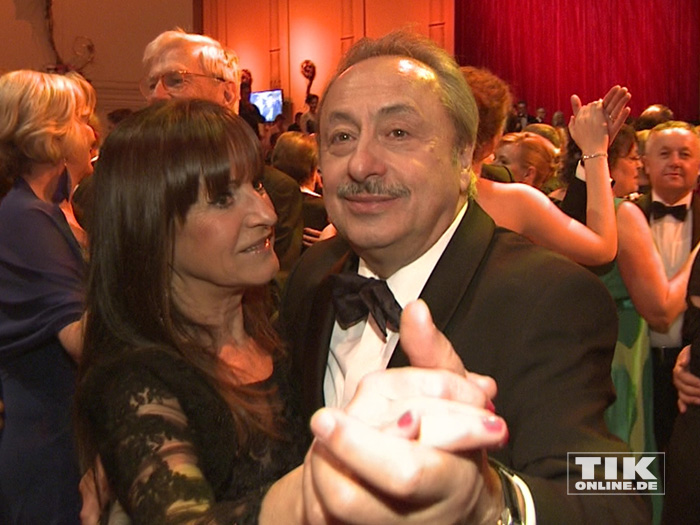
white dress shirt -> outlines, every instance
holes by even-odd
[[[653,239],[662,260],[667,278],[672,278],[684,264],[690,254],[692,241],[692,209],[690,205],[692,198],[692,193],[690,193],[676,203],[669,204],[663,201],[652,189],[652,200],[661,202],[667,205],[677,205],[684,204],[688,209],[688,214],[685,221],[681,222],[669,215],[659,219],[650,218],[650,226]],[[668,332],[663,333],[650,330],[651,347],[682,347],[682,327],[684,315],[682,312],[673,322]]]
[[[325,406],[343,408],[352,398],[361,379],[368,373],[386,368],[398,342],[399,334],[387,328],[387,338],[384,337],[370,313],[367,321],[361,321],[345,330],[335,321],[330,343],[330,349],[324,381],[324,390]],[[448,228],[433,246],[415,261],[400,269],[387,279],[387,285],[402,308],[419,297],[420,293],[466,212],[466,203]],[[367,266],[361,258],[357,274],[367,277],[379,278]]]

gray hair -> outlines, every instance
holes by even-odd
[[[234,51],[226,48],[218,41],[210,37],[197,34],[188,33],[180,28],[163,32],[147,45],[144,52],[143,63],[146,69],[150,69],[151,64],[167,51],[174,48],[188,49],[198,53],[198,59],[203,71],[215,77],[236,83],[237,93],[240,74],[238,58]]]
[[[336,71],[325,88],[319,110],[319,116],[323,113],[324,102],[330,88],[340,75],[352,66],[369,58],[385,56],[396,56],[409,58],[420,62],[432,69],[436,73],[441,93],[441,100],[455,129],[455,152],[461,152],[465,147],[474,145],[478,126],[478,109],[471,91],[458,65],[450,55],[429,38],[404,30],[397,30],[375,40],[364,37],[353,45],[341,60]]]

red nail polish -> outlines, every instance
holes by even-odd
[[[482,423],[486,429],[490,432],[498,433],[502,431],[504,427],[504,423],[502,419],[494,415],[495,416],[489,416],[482,418]]]
[[[496,410],[494,403],[489,399],[487,399],[486,403],[485,408],[491,412],[495,414]]]
[[[398,426],[401,428],[406,428],[411,426],[414,420],[413,414],[411,410],[407,411],[403,414],[401,416],[398,420]]]

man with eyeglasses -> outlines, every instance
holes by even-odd
[[[140,83],[141,92],[149,103],[169,98],[198,98],[214,101],[239,113],[239,69],[238,58],[234,52],[223,47],[218,41],[206,36],[188,33],[180,29],[163,32],[147,45],[144,52],[143,63],[147,73]],[[284,173],[266,165],[263,177],[263,184],[272,201],[278,216],[278,221],[275,228],[275,251],[280,261],[280,269],[276,281],[281,288],[291,267],[300,255],[303,235],[302,196],[296,181]]]
[[[187,33],[181,30],[173,30],[162,33],[146,46],[143,61],[147,74],[140,84],[141,92],[149,103],[158,100],[170,98],[201,98],[214,101],[237,112],[239,71],[237,56],[212,38],[201,35]]]

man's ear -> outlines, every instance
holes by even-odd
[[[238,92],[236,88],[236,83],[227,81],[222,83],[222,95],[225,106],[231,108],[238,114],[238,103],[239,101]]]
[[[472,160],[474,145],[466,145],[459,155],[460,171],[460,193],[467,193],[472,182],[472,172],[471,168],[472,164]]]
[[[536,168],[531,165],[526,168],[525,174],[523,178],[523,182],[526,181],[530,183],[531,184],[535,181],[537,173]]]

